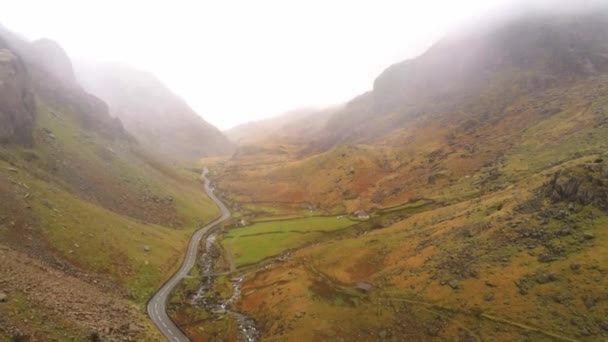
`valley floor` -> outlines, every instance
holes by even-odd
[[[406,203],[374,211],[368,220],[358,220],[352,215],[319,216],[321,211],[286,211],[278,205],[274,214],[256,214],[241,203],[232,205],[237,209],[233,221],[224,225],[217,238],[215,272],[220,273],[207,293],[208,298],[227,298],[232,295],[231,278],[245,274],[241,300],[231,306],[255,319],[263,340],[424,340],[445,339],[449,340],[552,341],[602,340],[608,337],[608,278],[608,254],[604,248],[608,239],[607,164],[600,155],[581,156],[522,179],[506,187],[472,198],[447,202],[438,197]],[[238,340],[237,323],[223,312],[204,311],[191,306],[192,297],[200,285],[201,272],[197,270],[172,298],[173,317],[197,342],[211,339]]]

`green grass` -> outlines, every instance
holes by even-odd
[[[28,214],[37,221],[36,231],[47,241],[54,252],[85,271],[110,278],[124,290],[134,302],[142,305],[153,292],[175,269],[183,257],[184,250],[192,232],[203,223],[210,221],[219,215],[219,211],[213,202],[205,195],[199,174],[188,172],[178,166],[168,166],[144,154],[136,145],[119,139],[109,140],[79,126],[75,114],[66,108],[51,108],[38,98],[37,139],[33,149],[7,145],[0,146],[0,167],[15,167],[19,172],[3,172],[7,179],[26,185],[21,191],[30,193],[26,203],[31,207]],[[142,197],[151,195],[161,198],[173,197],[173,203],[160,205],[141,200]],[[154,205],[161,207],[169,214],[153,218],[156,214]],[[29,161],[23,159],[23,153],[35,154],[36,158]],[[47,138],[48,131],[52,132],[54,139]],[[150,246],[150,252],[144,252],[144,246]],[[0,230],[0,237],[8,233]],[[50,112],[61,113],[59,117]]]
[[[336,217],[309,217],[298,219],[277,221],[259,222],[247,227],[232,229],[225,235],[222,244],[226,250],[234,256],[236,265],[239,266],[256,263],[266,258],[278,255],[284,251],[289,249],[296,248],[306,243],[321,237],[326,232],[337,230],[356,224],[356,222],[346,218],[337,219]]]
[[[73,263],[92,272],[109,275],[117,282],[132,292],[137,302],[143,302],[165,278],[172,265],[177,264],[190,234],[188,230],[177,230],[156,225],[146,225],[82,200],[52,186],[31,180],[28,185],[35,190],[31,204],[34,215],[44,223],[41,228],[42,233],[56,250]],[[144,246],[150,246],[150,252],[144,252]]]

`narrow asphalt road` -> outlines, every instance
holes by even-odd
[[[201,228],[194,233],[189,244],[185,258],[180,268],[154,295],[148,303],[147,308],[148,315],[154,323],[170,342],[175,342],[190,341],[168,316],[166,312],[166,305],[169,297],[172,291],[181,280],[186,277],[195,264],[197,256],[197,251],[201,238],[213,227],[229,218],[231,214],[227,207],[216,197],[210,185],[210,180],[206,177],[208,170],[205,168],[202,175],[204,182],[204,188],[209,197],[214,201],[221,211],[221,217]]]

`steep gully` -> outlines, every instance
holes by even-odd
[[[168,340],[172,342],[190,341],[188,337],[183,333],[167,315],[166,306],[171,293],[181,280],[187,277],[196,262],[198,247],[202,238],[210,232],[215,226],[231,217],[230,211],[215,195],[209,179],[207,177],[208,171],[205,167],[202,175],[205,190],[207,194],[219,208],[222,216],[196,231],[191,238],[183,263],[179,269],[153,296],[148,303],[147,310],[149,317]],[[251,342],[258,340],[258,332],[252,319],[240,313],[228,309],[229,305],[235,301],[240,295],[240,288],[243,277],[233,278],[233,296],[224,302],[218,303],[205,300],[205,291],[210,288],[214,276],[212,272],[214,259],[210,252],[214,248],[215,234],[207,235],[206,244],[206,250],[202,256],[201,263],[203,270],[203,277],[202,284],[193,302],[204,309],[215,312],[222,311],[232,316],[238,323],[240,339],[244,341]]]

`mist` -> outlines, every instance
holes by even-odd
[[[374,79],[387,67],[394,63],[417,56],[445,35],[474,30],[526,13],[574,13],[595,10],[607,1],[525,1],[503,0],[490,2],[474,0],[457,2],[436,0],[427,2],[369,1],[355,3],[314,1],[303,4],[268,1],[254,3],[234,1],[220,3],[187,1],[176,5],[170,2],[122,2],[114,1],[79,3],[64,1],[49,3],[22,1],[5,6],[0,23],[30,39],[47,37],[58,41],[73,59],[96,63],[107,62],[126,64],[152,73],[194,108],[196,112],[223,130],[241,123],[273,116],[294,108],[342,103],[372,87]],[[30,11],[34,5],[38,11]]]

